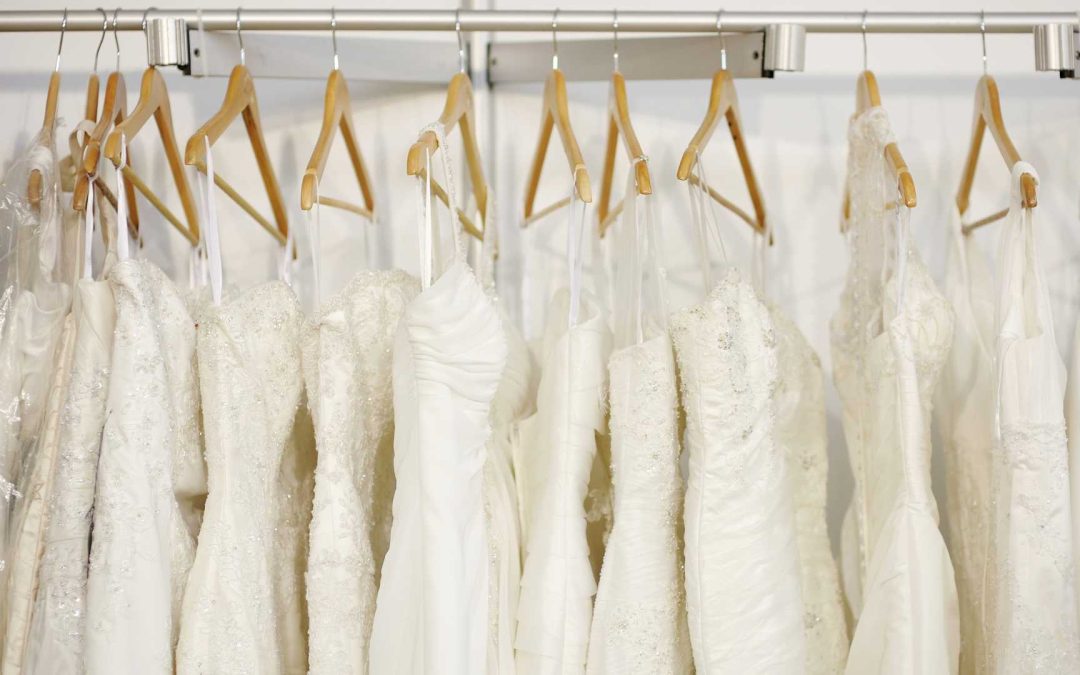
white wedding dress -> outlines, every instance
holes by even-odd
[[[201,496],[205,485],[195,353],[197,325],[188,302],[159,268],[144,260],[130,259],[121,259],[108,275],[116,304],[116,320],[103,435],[93,513],[92,540],[87,586],[86,665],[88,675],[148,675],[173,672],[175,646],[180,626],[180,609],[201,518]]]
[[[609,357],[611,456],[614,484],[613,527],[608,538],[598,584],[588,648],[587,673],[601,675],[682,675],[692,667],[682,574],[681,525],[683,486],[679,468],[677,393],[673,348],[667,330],[662,277],[656,258],[656,237],[647,204],[639,204],[635,192],[628,191],[621,221],[613,225],[617,258],[615,306],[617,312],[616,349]]]
[[[314,423],[318,450],[306,577],[309,630],[309,663],[311,675],[366,673],[379,574],[386,551],[387,538],[376,532],[376,523],[387,519],[394,490],[393,466],[392,345],[405,309],[419,291],[419,281],[400,270],[361,271],[334,297],[328,301],[305,330],[303,341],[303,360],[308,401]]]
[[[988,672],[989,642],[987,632],[987,596],[994,567],[993,528],[994,516],[991,493],[996,382],[993,325],[996,302],[992,274],[974,238],[963,235],[961,217],[954,208],[944,291],[955,312],[955,327],[952,346],[935,395],[934,422],[942,440],[947,492],[945,522],[949,536],[949,550],[954,565],[960,615],[960,672],[969,675]]]
[[[72,310],[74,337],[71,371],[59,417],[57,454],[50,499],[45,512],[46,524],[39,577],[26,653],[25,668],[30,673],[80,673],[85,671],[83,657],[86,614],[86,597],[92,515],[105,414],[116,311],[112,289],[108,280],[93,280],[88,272],[77,282]],[[95,236],[91,220],[82,236]],[[113,261],[111,249],[105,265]]]
[[[393,345],[394,466],[396,483],[390,543],[377,596],[370,651],[370,672],[376,675],[426,674],[469,675],[485,672],[488,660],[489,552],[484,505],[484,469],[492,406],[507,357],[506,339],[498,312],[465,260],[463,234],[455,214],[451,215],[449,236],[441,230],[422,182],[419,189],[427,195],[421,217],[421,293],[407,305]],[[436,128],[451,203],[456,204],[443,129]]]
[[[849,641],[837,563],[832,554],[826,518],[828,459],[824,381],[820,360],[798,327],[778,308],[770,306],[776,343],[779,380],[774,396],[775,428],[776,443],[784,450],[793,492],[797,546],[806,639],[806,672],[810,675],[828,675],[842,671],[847,657]]]
[[[849,130],[848,179],[852,213],[848,235],[851,248],[851,264],[839,309],[831,323],[835,381],[843,404],[843,420],[856,488],[844,522],[842,547],[844,582],[857,621],[846,668],[847,673],[955,673],[958,667],[959,635],[957,600],[952,565],[937,525],[937,508],[930,486],[930,398],[952,341],[953,312],[906,239],[906,210],[898,214],[884,206],[895,194],[895,185],[882,159],[884,148],[893,138],[883,109],[875,107],[853,118]]]
[[[203,311],[198,330],[198,362],[206,451],[208,493],[198,547],[184,596],[176,669],[181,675],[215,673],[301,674],[307,672],[307,626],[303,576],[307,555],[307,535],[311,512],[314,457],[313,430],[304,406],[300,348],[303,315],[293,291],[282,281],[268,282]]]
[[[993,585],[986,614],[994,626],[987,636],[990,644],[989,670],[996,673],[1080,672],[1080,629],[1078,623],[1071,530],[1067,445],[1063,412],[1066,371],[1055,341],[1049,294],[1035,247],[1034,211],[1022,207],[1019,182],[1023,173],[1036,174],[1031,166],[1021,162],[1013,165],[1009,213],[1003,223],[999,259],[999,296],[996,313],[996,411],[987,421],[997,425],[992,476],[995,560]]]
[[[603,530],[602,517],[596,507],[598,494],[589,495],[599,437],[606,431],[607,361],[613,341],[605,314],[594,297],[582,289],[582,264],[584,260],[584,215],[578,220],[576,198],[570,206],[567,259],[570,272],[569,288],[558,291],[551,301],[542,345],[541,372],[535,415],[523,422],[523,443],[515,464],[523,515],[524,568],[517,617],[517,672],[523,675],[585,672],[596,582],[588,530],[587,497],[593,505],[593,539]]]
[[[706,296],[705,301],[675,313],[671,320],[686,426],[684,438],[689,460],[684,512],[684,537],[686,604],[694,665],[697,673],[804,673],[807,659],[805,614],[801,592],[792,483],[785,449],[779,441],[775,396],[780,378],[775,330],[769,308],[762,302],[756,289],[729,263],[714,285],[709,244],[714,240],[726,259],[718,214],[704,188],[690,187],[690,206]],[[694,168],[707,184],[699,157]]]

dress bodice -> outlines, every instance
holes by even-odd
[[[457,259],[407,306],[394,342],[393,375],[395,428],[394,461],[396,481],[391,538],[377,599],[371,643],[370,669],[378,673],[448,673],[464,675],[484,671],[487,656],[488,554],[482,488],[485,447],[490,431],[489,413],[507,356],[505,336],[498,314],[466,263]]]
[[[776,339],[769,311],[735,269],[729,269],[704,302],[672,316],[672,331],[681,377],[682,403],[686,413],[686,441],[690,455],[685,511],[686,587],[690,635],[698,672],[802,672],[805,667],[805,641],[795,538],[795,522],[784,456],[775,441],[773,395],[778,383]]]
[[[394,488],[393,455],[392,359],[390,351],[404,309],[420,289],[417,280],[402,271],[361,271],[322,308],[317,319],[306,328],[303,342],[305,381],[318,444],[318,457],[306,581],[310,629],[310,668],[313,675],[366,672],[379,572],[389,539],[391,502]]]
[[[208,498],[196,556],[184,598],[182,630],[176,656],[179,673],[304,673],[307,667],[303,572],[306,558],[306,536],[310,516],[314,452],[310,420],[301,405],[303,391],[300,354],[301,309],[292,290],[283,282],[270,282],[239,294],[220,305],[206,306],[198,328],[198,363],[206,444]]]

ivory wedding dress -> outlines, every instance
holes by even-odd
[[[682,574],[681,525],[683,489],[679,466],[677,394],[673,348],[667,330],[661,275],[656,255],[656,240],[647,204],[638,204],[632,174],[621,221],[614,226],[618,265],[616,271],[617,349],[610,355],[611,456],[614,485],[613,526],[607,543],[599,579],[588,648],[587,673],[606,674],[681,675],[691,670],[691,660]]]
[[[592,296],[582,290],[581,265],[583,255],[584,215],[578,221],[576,203],[571,203],[567,258],[570,271],[570,288],[559,291],[552,300],[544,336],[536,414],[525,422],[525,441],[515,465],[519,484],[524,486],[524,568],[517,619],[517,671],[523,675],[584,672],[596,585],[587,532],[588,522],[585,505],[597,449],[597,433],[605,430],[606,365],[612,339],[604,313]]]
[[[485,511],[489,548],[489,625],[487,674],[513,675],[516,671],[514,644],[522,568],[519,508],[513,462],[515,454],[520,452],[520,423],[535,411],[537,371],[527,344],[500,304],[494,280],[494,260],[498,228],[491,218],[492,203],[489,195],[489,215],[485,219],[484,239],[477,274],[499,312],[507,344],[507,360],[491,408],[491,434],[487,444],[484,471]]]
[[[992,275],[974,239],[963,234],[960,215],[954,208],[944,291],[955,312],[955,329],[949,357],[943,369],[934,404],[934,421],[942,439],[947,491],[945,519],[949,536],[949,549],[954,565],[959,606],[960,644],[960,672],[969,675],[988,672],[987,609],[988,575],[994,569],[993,528],[994,516],[991,498],[995,396],[996,385],[992,331],[995,307]]]
[[[686,425],[684,440],[690,460],[684,511],[684,537],[686,600],[694,665],[698,673],[754,672],[801,673],[806,671],[806,639],[791,484],[785,453],[777,438],[774,396],[779,380],[775,331],[770,313],[752,285],[730,266],[713,286],[709,250],[710,236],[722,243],[715,214],[708,224],[704,201],[712,199],[691,187],[691,208],[707,295],[703,303],[677,312],[671,319]],[[706,183],[699,157],[695,169]]]
[[[88,674],[141,675],[173,672],[181,602],[193,558],[201,515],[200,487],[205,484],[195,360],[196,325],[187,301],[159,268],[144,260],[128,259],[121,249],[121,259],[108,275],[116,303],[116,322],[92,526],[92,542],[87,585],[86,664]]]
[[[314,422],[318,449],[306,579],[310,642],[309,659],[311,675],[366,673],[379,572],[386,552],[386,540],[374,527],[389,514],[394,484],[393,469],[392,344],[406,307],[419,292],[418,280],[399,270],[358,272],[342,291],[324,305],[317,318],[306,328],[303,343],[303,359],[309,406]]]
[[[823,375],[819,358],[796,325],[774,305],[769,308],[776,338],[779,379],[774,396],[776,442],[784,451],[793,491],[797,547],[806,639],[806,672],[810,675],[827,675],[842,672],[847,656],[849,641],[837,565],[831,551],[826,516],[828,465],[827,438]]]
[[[82,261],[86,274],[76,285],[72,312],[74,331],[74,342],[70,377],[59,416],[58,446],[50,501],[45,511],[46,525],[39,578],[26,654],[25,667],[31,673],[84,673],[84,644],[91,522],[105,414],[116,311],[109,281],[92,279],[87,261]],[[83,239],[95,236],[92,218],[88,217]],[[114,253],[109,250],[104,275],[108,274]]]
[[[311,424],[302,403],[300,336],[304,318],[295,295],[285,282],[273,281],[240,294],[220,305],[207,308],[200,320],[198,336],[198,364],[205,433],[208,493],[198,547],[184,596],[181,631],[177,651],[177,673],[223,673],[298,674],[307,672],[307,620],[303,580],[312,495],[314,452]]]
[[[472,675],[486,671],[488,655],[489,550],[484,509],[484,468],[492,405],[507,357],[506,337],[497,311],[465,260],[460,224],[453,212],[449,237],[439,229],[431,207],[430,192],[421,182],[420,191],[426,195],[421,222],[421,293],[407,305],[393,347],[394,465],[396,482],[390,543],[377,596],[370,651],[370,671],[376,675],[416,673]],[[437,135],[451,204],[456,204],[443,129],[432,127]]]
[[[937,526],[937,508],[930,487],[930,398],[952,341],[953,312],[906,239],[906,210],[894,215],[884,204],[895,199],[895,185],[883,161],[883,150],[892,138],[884,109],[873,108],[853,118],[849,130],[848,179],[852,213],[848,235],[851,248],[851,265],[839,309],[831,324],[835,381],[843,404],[843,421],[856,487],[843,527],[844,581],[857,621],[846,668],[847,673],[955,673],[958,667],[959,636],[957,600],[951,561]]]
[[[995,673],[1080,672],[1080,643],[1071,534],[1067,444],[1063,411],[1066,372],[1055,340],[1049,293],[1044,281],[1034,239],[1033,211],[1022,207],[1020,181],[1024,173],[1036,175],[1032,166],[1019,161],[1012,168],[1010,211],[1003,225],[999,262],[999,295],[996,314],[996,400],[999,407],[989,419],[997,426],[993,463],[992,501],[995,520],[994,540],[998,558],[994,566],[993,603],[987,612],[995,627],[987,636],[992,646],[988,665]]]

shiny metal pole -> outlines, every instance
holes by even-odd
[[[864,12],[732,12],[724,12],[724,29],[731,32],[760,32],[770,25],[791,24],[803,26],[808,33],[860,33],[864,25]],[[458,13],[453,10],[336,10],[337,31],[455,31]],[[865,31],[872,33],[979,33],[981,12],[871,12],[865,18]],[[715,33],[715,12],[643,11],[619,11],[619,33]],[[495,32],[546,32],[550,30],[551,10],[461,10],[460,15],[461,30]],[[327,31],[330,21],[330,9],[264,10],[244,8],[244,28],[249,31]],[[1076,14],[1068,12],[987,12],[985,16],[986,31],[992,33],[1030,33],[1038,25],[1075,23]],[[61,23],[62,9],[37,11],[0,11],[0,32],[58,31]],[[612,11],[582,11],[564,10],[559,13],[559,33],[582,32],[610,33]],[[67,31],[100,31],[100,13],[95,10],[69,11]],[[204,30],[232,30],[235,26],[235,10],[206,10],[202,12]],[[117,30],[138,31],[142,28],[143,9],[121,11],[118,16]],[[182,19],[190,28],[196,25],[196,10],[170,10],[152,10],[149,15]]]

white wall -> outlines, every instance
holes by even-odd
[[[810,338],[829,370],[828,320],[836,306],[846,265],[846,248],[837,227],[845,158],[847,120],[854,107],[854,81],[863,57],[859,35],[809,35],[805,73],[738,82],[745,133],[778,240],[772,254],[772,293]],[[982,69],[979,36],[869,35],[869,64],[876,72],[896,136],[918,184],[919,206],[912,214],[912,229],[932,270],[941,277],[951,207],[969,135],[974,85]],[[1077,312],[1080,241],[1077,235],[1080,128],[1080,84],[1035,71],[1030,35],[990,35],[988,60],[1001,88],[1005,118],[1016,145],[1041,174],[1038,218],[1043,260],[1050,280],[1060,348],[1068,350]],[[325,296],[368,260],[364,230],[373,235],[374,263],[416,269],[414,183],[404,175],[404,153],[419,129],[439,114],[442,88],[410,88],[376,96],[355,94],[353,104],[362,146],[374,175],[382,221],[374,228],[323,210],[322,265]],[[674,179],[675,164],[703,114],[708,92],[707,82],[630,82],[629,91],[636,130],[649,156],[675,305],[695,301],[700,287],[691,246],[686,189]],[[536,139],[540,85],[503,87],[494,93],[494,162],[488,170],[498,198],[502,238],[500,276],[504,296],[513,295],[519,286],[523,250],[518,227],[524,177]],[[317,133],[322,103],[323,81],[276,81],[256,71],[260,104],[278,174],[300,238],[308,230],[298,206],[299,179]],[[39,125],[47,77],[55,52],[56,34],[0,34],[0,120],[10,132],[0,136],[0,160],[6,165]],[[272,242],[250,221],[219,197],[226,274],[229,281],[243,287],[274,276],[276,263]],[[596,184],[600,181],[606,83],[570,83],[573,122]],[[226,84],[223,79],[203,80],[167,73],[180,143],[218,107]],[[82,33],[67,36],[62,67],[65,76],[60,111],[70,120],[78,116],[97,35]],[[241,130],[220,141],[215,157],[219,170],[264,209],[266,204]],[[834,528],[851,489],[836,398],[830,384],[829,418],[831,439],[830,514]],[[187,267],[183,241],[143,208],[148,256],[184,281]],[[980,168],[974,209],[987,213],[1005,205],[1008,175],[988,144]],[[706,158],[712,180],[737,201],[747,204],[730,144],[718,135]],[[133,156],[152,185],[168,193],[168,174],[151,140],[140,138]],[[141,35],[121,33],[122,63],[133,92],[146,59]],[[322,192],[344,197],[354,194],[343,151],[337,146]],[[564,195],[568,179],[560,159],[551,154],[543,190],[547,196]],[[978,11],[978,5],[960,0],[907,2],[905,10]],[[731,220],[729,250],[735,259],[746,261],[746,227]],[[407,0],[393,4],[400,8],[452,7],[446,0]],[[861,3],[827,0],[811,9],[862,11]],[[560,251],[562,217],[540,224]],[[1029,9],[1009,0],[987,0],[986,11]],[[773,0],[768,10],[809,9],[805,2]],[[1043,0],[1037,10],[1074,11],[1063,0]],[[600,2],[563,2],[562,9],[609,9]],[[620,9],[657,9],[650,0],[622,1]],[[498,8],[536,8],[536,2],[506,0]],[[252,7],[296,7],[287,0],[265,0]],[[714,9],[698,0],[682,0],[679,9]],[[111,37],[102,52],[102,72],[112,64]],[[744,0],[725,7],[732,11],[764,8]],[[870,11],[897,9],[892,3],[868,2]],[[977,236],[992,250],[994,234],[990,228]],[[90,0],[68,0],[69,8],[94,8]],[[338,2],[339,9],[371,7],[371,3]],[[19,0],[4,9],[41,7]],[[429,35],[424,39],[453,41],[453,35]],[[190,2],[157,2],[162,9]]]

